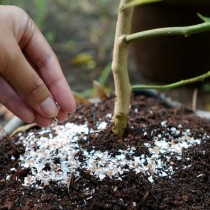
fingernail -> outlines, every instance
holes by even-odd
[[[49,97],[43,101],[40,106],[42,111],[46,116],[51,118],[52,117],[58,116],[57,115],[59,110],[54,101],[51,97]]]

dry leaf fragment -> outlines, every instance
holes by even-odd
[[[72,186],[74,182],[74,174],[72,173],[68,179],[67,182],[67,188],[69,194],[70,189]]]
[[[71,59],[70,64],[75,66],[86,65],[90,62],[93,62],[93,56],[91,54],[87,53],[82,53],[76,56]]]
[[[92,103],[87,99],[83,98],[79,96],[74,93],[73,93],[75,100],[77,104],[80,104],[87,105]]]
[[[12,133],[10,136],[11,137],[15,135],[15,134],[19,132],[23,132],[28,130],[32,128],[33,127],[37,126],[36,123],[32,123],[30,124],[29,124],[22,126],[18,128],[14,131]]]
[[[107,95],[104,87],[98,82],[94,80],[93,83],[93,87],[96,93],[96,95],[99,99],[103,100],[107,99]]]

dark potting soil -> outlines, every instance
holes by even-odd
[[[40,158],[37,154],[42,146],[46,144],[44,141],[50,141],[59,136],[59,130],[53,128],[43,129],[36,129],[20,133],[12,138],[8,137],[0,140],[0,210],[15,209],[38,209],[50,210],[69,209],[142,209],[146,210],[167,209],[210,209],[210,122],[195,116],[189,111],[183,108],[177,109],[171,109],[167,108],[155,99],[141,96],[132,99],[128,126],[124,138],[120,139],[113,135],[111,131],[111,117],[113,106],[113,98],[96,105],[81,105],[76,112],[70,116],[69,126],[85,124],[88,132],[78,132],[76,141],[74,135],[74,146],[69,154],[74,153],[73,160],[65,155],[68,151],[59,156],[59,152],[68,147],[62,146],[54,151],[55,145],[51,145],[51,150]],[[66,173],[69,178],[54,179],[51,171],[54,166],[58,167],[56,173],[61,172],[61,176]],[[49,174],[46,179],[40,176],[43,171]],[[68,159],[65,166],[61,166],[64,161],[63,156]],[[44,163],[44,167],[41,167],[43,159],[49,157]],[[42,141],[40,145],[36,143],[35,138],[39,139],[38,142]],[[62,136],[56,145],[66,137]],[[37,165],[34,157],[39,160]],[[77,127],[71,132],[76,132]],[[34,156],[27,158],[29,154]],[[104,127],[99,130],[99,126]],[[33,161],[30,166],[29,161]],[[71,161],[71,165],[67,164]]]

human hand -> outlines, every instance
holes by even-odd
[[[38,126],[44,127],[49,125],[52,121],[53,117],[57,116],[58,120],[62,121],[66,119],[69,112],[75,111],[76,106],[75,101],[60,66],[56,56],[47,42],[37,27],[29,16],[20,8],[13,6],[0,6],[0,89],[0,102],[21,119],[27,122],[36,122]],[[56,106],[55,101],[59,104],[60,109]]]

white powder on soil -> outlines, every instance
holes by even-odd
[[[179,161],[182,157],[182,149],[201,144],[201,140],[205,140],[209,138],[205,133],[201,139],[194,139],[191,134],[189,129],[182,133],[181,137],[175,139],[170,135],[175,134],[180,134],[181,125],[176,128],[167,128],[167,122],[165,121],[160,124],[169,131],[167,139],[161,134],[152,137],[153,146],[149,143],[144,143],[144,146],[148,148],[150,153],[148,156],[143,154],[136,156],[133,155],[136,149],[135,147],[129,147],[125,150],[119,150],[117,155],[114,157],[106,151],[104,152],[94,150],[87,152],[88,151],[79,147],[78,140],[82,138],[85,139],[88,133],[93,133],[95,136],[99,130],[106,128],[107,122],[97,122],[97,130],[89,130],[87,125],[78,125],[71,123],[67,123],[64,125],[56,125],[52,128],[43,129],[39,132],[40,136],[31,132],[28,133],[27,137],[22,137],[20,133],[19,141],[22,142],[25,148],[25,153],[20,156],[20,164],[22,168],[29,168],[31,171],[31,175],[26,176],[23,185],[26,186],[34,186],[41,189],[43,185],[48,185],[50,181],[55,181],[59,184],[67,184],[68,179],[73,172],[75,177],[79,177],[80,175],[76,169],[81,168],[87,169],[92,175],[97,177],[102,181],[107,175],[111,178],[121,180],[121,175],[125,172],[131,170],[135,171],[137,173],[143,173],[147,175],[150,182],[154,182],[153,177],[167,176],[170,177],[175,171],[174,160]],[[83,163],[74,155],[79,151],[81,151],[83,156]],[[56,135],[51,135],[51,129],[55,130]],[[146,135],[146,130],[141,131]],[[187,165],[183,169],[191,166]],[[128,159],[125,157],[132,157]],[[173,156],[173,162],[171,159]]]

